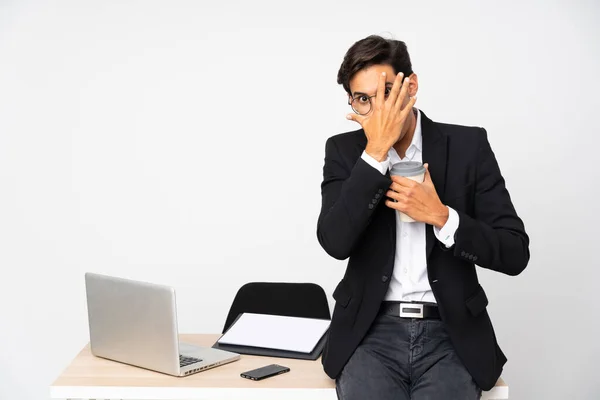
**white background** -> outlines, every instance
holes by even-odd
[[[511,399],[600,399],[596,362],[600,357],[597,297],[599,281],[598,140],[600,6],[595,1],[477,2],[263,1],[0,1],[0,399],[45,399],[50,384],[88,340],[83,273],[91,271],[173,285],[178,293],[180,327],[182,332],[220,332],[235,291],[247,281],[311,281],[322,285],[330,296],[346,265],[327,256],[315,238],[325,140],[331,135],[358,128],[344,117],[349,110],[343,89],[336,84],[337,70],[347,49],[356,41],[373,33],[406,41],[421,82],[417,105],[433,120],[485,127],[516,207],[531,237],[531,264],[521,276],[510,277],[482,270],[480,276],[490,299],[489,309],[502,347],[509,359],[503,375],[510,386]]]

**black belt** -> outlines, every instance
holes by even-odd
[[[429,303],[407,302],[383,301],[378,314],[390,315],[405,318],[434,319],[441,319],[437,305]]]

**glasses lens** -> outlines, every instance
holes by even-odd
[[[358,114],[363,115],[368,114],[371,108],[371,103],[369,98],[365,96],[358,96],[352,100],[351,106],[354,111]]]

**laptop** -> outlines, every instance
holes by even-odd
[[[186,376],[238,360],[240,355],[232,352],[210,348],[206,348],[179,342],[176,309],[175,291],[171,287],[97,274],[87,272],[85,277],[91,351],[93,355],[119,362],[179,377]]]

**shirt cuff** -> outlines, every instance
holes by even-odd
[[[390,160],[389,154],[384,161],[380,162],[375,159],[364,151],[362,152],[361,158],[371,166],[377,170],[384,176],[389,168]]]
[[[445,225],[440,229],[434,226],[434,233],[437,239],[441,242],[448,248],[452,247],[455,243],[454,238],[456,231],[459,226],[459,215],[453,208],[447,207],[449,211],[448,219]]]

